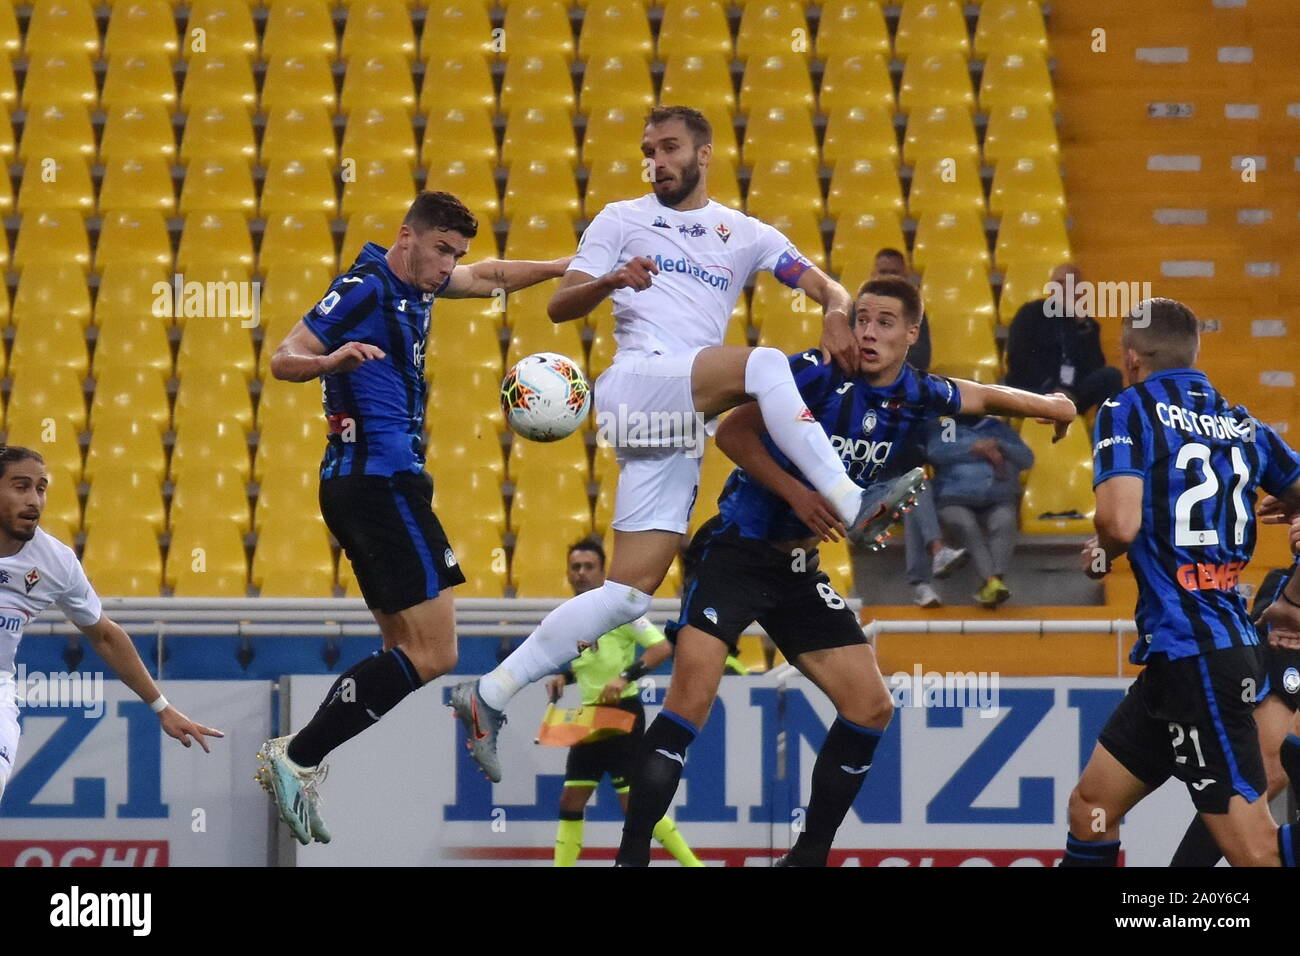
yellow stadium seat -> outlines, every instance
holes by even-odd
[[[990,333],[996,323],[996,314],[987,274],[981,266],[957,262],[933,263],[922,278],[921,289],[925,310],[932,327],[940,337],[947,335],[949,329],[964,326]]]
[[[554,520],[561,523],[591,521],[591,507],[588,498],[586,476],[570,472],[560,472],[552,475],[529,469],[525,471],[516,482],[511,508],[509,529],[517,533],[525,523],[537,523],[541,520]]]
[[[182,47],[182,54],[187,61],[201,60],[209,56],[241,56],[252,58],[258,56],[258,38],[247,0],[191,0],[186,34]]]
[[[981,217],[974,212],[937,212],[923,215],[919,220],[913,246],[913,267],[923,272],[931,261],[939,261],[948,258],[982,264],[987,269],[991,263],[991,259]]]
[[[313,105],[305,108],[283,107],[270,111],[265,126],[260,152],[261,165],[270,166],[300,158],[321,159],[333,166],[337,161],[339,153],[330,114],[323,106]]]
[[[0,160],[10,165],[16,160],[16,145],[14,137],[12,124],[6,119],[0,120]]]
[[[580,111],[586,115],[612,108],[625,108],[646,116],[655,103],[654,88],[648,66],[639,57],[616,55],[602,57],[588,62],[584,73],[580,101]]]
[[[456,106],[436,110],[427,118],[420,156],[426,166],[439,165],[453,160],[482,161],[495,166],[499,157],[490,113],[476,108],[463,108]]]
[[[352,111],[366,109],[378,102],[384,103],[387,109],[402,109],[409,115],[416,113],[417,97],[408,62],[400,55],[384,53],[360,56],[352,60],[345,75],[339,102],[339,112],[349,116]]]
[[[477,108],[491,114],[496,112],[497,98],[491,72],[486,59],[473,55],[466,54],[455,56],[440,55],[427,63],[420,94],[420,108],[422,112],[432,113],[445,108],[450,101],[467,110]],[[431,31],[426,29],[425,36],[429,36]]]
[[[83,377],[73,370],[66,368],[29,368],[21,374],[15,374],[9,402],[7,423],[10,443],[30,445],[39,440],[48,425],[53,425],[51,443],[64,439],[69,440],[76,447],[78,434],[86,428],[87,410],[82,385]],[[80,474],[80,452],[75,470]]]
[[[105,172],[99,195],[99,208],[102,214],[125,209],[155,210],[169,216],[175,213],[176,201],[169,161],[146,155],[136,155],[105,163]]]
[[[516,596],[525,598],[564,597],[570,593],[567,581],[563,551],[567,544],[586,536],[591,530],[591,521],[556,523],[553,527],[541,522],[530,525],[517,537],[511,563],[511,577],[515,586]]]
[[[764,220],[785,235],[805,257],[824,270],[827,265],[825,244],[821,229],[820,217],[814,210],[804,210],[800,212],[785,213],[773,212]]]
[[[1056,261],[1043,261],[1027,259],[1014,261],[1005,271],[1001,288],[998,312],[1002,323],[1009,324],[1017,311],[1024,303],[1044,297],[1044,285],[1049,281],[1051,272],[1060,263]]]
[[[769,319],[784,320],[793,313],[796,300],[793,290],[781,283],[771,273],[759,273],[755,281],[750,306],[750,322],[762,331],[768,323]]]
[[[251,113],[257,109],[258,99],[251,66],[247,58],[241,55],[216,55],[208,54],[191,60],[187,67],[185,81],[181,94],[181,108],[187,114],[200,107],[219,106],[233,109],[242,107]],[[275,102],[267,103],[264,97],[274,89],[278,64],[286,61],[273,61],[268,67],[264,89],[263,110],[270,110]],[[333,108],[333,81],[329,77],[330,105]]]
[[[904,212],[903,196],[895,165],[889,161],[862,158],[838,162],[832,172],[827,201],[827,209],[830,215],[838,221],[842,216],[863,213],[886,213],[901,218]]]
[[[718,198],[714,177],[725,165],[732,174],[740,162],[740,151],[735,132],[733,111],[718,106],[700,105],[699,109],[710,122],[713,135],[713,166],[710,171],[710,192],[713,198]]]
[[[487,160],[464,160],[454,159],[429,167],[425,188],[449,192],[455,195],[479,218],[488,221],[496,219],[501,211],[495,176],[495,164]],[[481,241],[491,237],[483,235]]]
[[[98,241],[95,248],[95,272],[102,274],[112,265],[140,265],[154,267],[154,271],[171,272],[172,254],[164,216],[159,212],[125,210],[108,214],[103,217]],[[105,296],[105,286],[101,283],[99,296]]]
[[[812,163],[778,159],[755,165],[752,171],[746,205],[749,214],[766,220],[784,213],[793,214],[810,211],[820,218],[824,209],[816,165]]]
[[[591,7],[583,17],[577,51],[580,58],[588,62],[605,57],[623,57],[628,62],[647,63],[653,57],[654,47],[644,5],[638,0],[607,0]]]
[[[173,296],[174,282],[171,266],[161,267],[155,263],[123,261],[108,265],[103,269],[95,302],[94,321],[101,328],[118,319],[147,317],[153,319],[163,330],[171,326],[171,300]]]
[[[1059,262],[1069,262],[1072,256],[1063,218],[1060,213],[1047,211],[1023,211],[1008,214],[1003,218],[998,232],[995,250],[996,263],[999,270],[1005,270],[1017,260],[1055,260]]]
[[[153,316],[146,314],[134,318],[124,317],[111,320],[100,328],[94,356],[94,370],[97,378],[109,368],[122,367],[151,369],[162,382],[171,377],[172,371],[172,354],[165,327]]]
[[[511,481],[517,482],[529,471],[558,478],[559,473],[566,473],[576,476],[582,483],[588,480],[588,464],[586,448],[580,437],[571,436],[559,441],[547,443],[530,442],[522,439],[511,443],[509,454],[508,471]]]
[[[153,534],[161,534],[165,525],[165,510],[159,476],[150,470],[134,468],[129,462],[101,468],[88,492],[83,523],[86,531],[91,532],[100,523],[112,523],[126,514],[148,527]]]
[[[257,153],[252,126],[248,113],[240,107],[220,106],[206,106],[192,110],[185,125],[180,152],[181,163],[188,165],[197,160],[206,161],[214,160],[232,163],[243,161],[251,166],[256,161]]]
[[[815,107],[816,100],[806,62],[802,57],[788,53],[780,55],[756,56],[747,63],[742,80],[738,104],[741,112],[748,115],[755,111],[774,106],[782,106],[789,110],[802,109],[811,115]]]
[[[94,533],[87,534],[82,563],[93,587],[104,597],[159,597],[162,572],[162,563],[156,533],[132,516],[124,515],[111,523],[106,521],[98,526]]]
[[[50,105],[29,112],[17,152],[18,159],[25,163],[39,163],[49,157],[69,161],[93,162],[96,155],[94,132],[87,111],[79,105]]]
[[[263,218],[284,213],[322,212],[332,216],[338,208],[333,179],[330,169],[322,159],[310,160],[287,160],[268,168],[261,196],[260,213]],[[364,180],[365,173],[358,169],[358,177]]]
[[[582,149],[582,163],[592,170],[605,163],[616,161],[639,166],[641,159],[639,144],[644,127],[644,116],[633,110],[616,107],[592,113],[587,122]]]
[[[666,59],[659,101],[665,105],[687,103],[711,116],[723,110],[729,116],[734,112],[737,102],[731,78],[729,54],[714,52],[670,55]],[[639,143],[641,130],[638,128],[635,142]]]
[[[80,53],[65,54],[54,53],[50,54],[31,55],[21,100],[24,109],[30,111],[53,105],[68,107],[77,106],[93,110],[97,103],[98,93],[90,60]]]
[[[577,244],[572,221],[568,217],[557,216],[531,215],[517,218],[511,222],[504,253],[504,258],[531,258],[544,260],[573,254]]]
[[[170,111],[175,111],[178,102],[177,91],[170,58],[166,55],[150,54],[116,57],[109,65],[105,78],[101,101],[102,107],[107,110],[146,103],[161,105]]]
[[[161,436],[153,423],[138,417],[133,418],[127,417],[99,425],[92,432],[84,469],[85,479],[92,481],[100,468],[117,463],[127,463],[156,472],[161,477],[165,470],[165,458]]]
[[[236,423],[224,420],[197,423],[183,431],[178,431],[172,453],[169,475],[173,481],[181,481],[190,473],[198,473],[224,467],[232,468],[247,480],[250,470],[250,457],[245,431]]]
[[[1052,211],[1065,214],[1066,206],[1063,184],[1055,160],[1026,157],[1006,160],[998,165],[993,178],[989,201],[989,209],[995,215],[1002,216],[1009,213],[1027,210]]]
[[[226,393],[216,391],[218,386],[231,392],[231,405],[218,410],[222,416],[234,416],[247,428],[251,428],[252,420],[251,406],[248,402],[246,383],[253,378],[256,366],[250,330],[242,326],[239,318],[194,318],[186,324],[177,355],[176,370],[182,392],[187,393],[189,403],[201,408],[205,400],[199,386],[213,388],[209,400]],[[217,371],[243,380],[243,388],[234,388],[234,378],[222,379],[219,384],[205,380]],[[179,391],[176,410],[179,417],[181,404]],[[192,381],[195,387],[187,389],[187,381]]]
[[[262,380],[262,387],[257,409],[257,427],[264,435],[268,430],[275,432],[287,423],[298,423],[308,420],[312,421],[323,434],[322,406],[320,389],[311,387],[312,383],[288,382],[268,376]]]
[[[516,111],[507,118],[501,151],[501,161],[508,169],[518,157],[526,160],[566,161],[572,166],[576,165],[577,153],[572,122],[565,111],[529,108]]]
[[[994,164],[1006,159],[1029,157],[1055,161],[1059,155],[1060,149],[1051,108],[1046,106],[1004,105],[990,109],[983,147],[984,162]]]
[[[270,354],[299,319],[323,297],[336,270],[319,266],[278,264],[268,269],[263,281],[260,322],[264,335],[261,368],[264,372],[268,366]]]
[[[420,58],[430,63],[454,50],[457,56],[470,57],[484,64],[496,58],[499,41],[494,33],[487,5],[476,0],[438,0],[429,7],[420,44]],[[436,23],[436,29],[429,28]]]
[[[17,197],[17,211],[26,214],[49,210],[61,210],[76,211],[87,217],[93,213],[95,204],[93,187],[86,164],[80,160],[61,161],[52,159],[48,162],[35,160],[26,165]],[[5,212],[12,211],[11,202]]]
[[[611,202],[635,198],[648,192],[648,185],[642,178],[642,167],[637,163],[616,159],[605,161],[591,168],[583,201],[584,215],[589,219],[595,216],[603,207]]]
[[[176,258],[176,270],[182,274],[199,272],[215,264],[233,264],[250,271],[254,262],[253,245],[247,222],[240,213],[222,212],[195,212],[186,217]]]
[[[567,356],[582,364],[583,351],[579,324],[575,322],[553,323],[545,316],[543,300],[541,313],[532,315],[528,321],[518,321],[514,323],[506,357],[507,368],[526,356],[539,352],[552,352]]]
[[[658,37],[657,48],[658,59],[666,61],[676,56],[717,55],[729,60],[733,54],[731,34],[723,5],[715,0],[666,0]]]
[[[413,171],[418,158],[413,132],[409,118],[403,112],[376,108],[356,112],[348,120],[340,153],[344,161],[352,160],[359,168],[372,160],[379,160],[389,164],[401,162]]]
[[[63,211],[38,213],[24,218],[20,224],[11,264],[13,269],[20,273],[29,265],[41,266],[46,263],[76,264],[84,274],[90,267],[89,243],[83,219],[75,213]]]
[[[892,112],[879,107],[851,107],[834,112],[828,117],[821,152],[822,161],[833,168],[842,161],[867,160],[886,162],[897,168],[899,160],[899,148],[894,129]]]
[[[165,582],[175,597],[219,597],[242,598],[247,596],[248,564],[244,546],[243,533],[236,523],[223,515],[215,515],[205,518],[188,513],[174,525],[164,571]]]
[[[163,55],[174,61],[179,52],[174,10],[166,0],[130,0],[132,2],[115,4],[110,15],[104,45],[104,57],[110,64],[122,58],[139,55]]]
[[[11,5],[7,6],[0,6],[0,58],[10,61],[20,56],[23,37],[18,25],[16,15]]]
[[[822,8],[816,42],[816,55],[823,60],[839,57],[873,55],[889,58],[891,54],[890,36],[880,4],[875,0],[829,0]]]
[[[508,116],[515,109],[533,107],[554,111],[564,111],[572,116],[577,102],[568,60],[560,54],[547,55],[516,55],[508,59],[500,93],[500,111]]]
[[[14,343],[10,364],[11,372],[16,370],[15,362],[20,350],[34,360],[38,353],[29,350],[34,348],[69,349],[69,355],[50,354],[43,359],[53,366],[71,367],[86,370],[84,330],[90,323],[91,309],[85,274],[77,263],[54,260],[29,264],[20,277],[11,312],[11,322],[24,334]],[[47,345],[39,346],[33,337],[47,339]]]
[[[701,473],[695,505],[692,511],[688,533],[692,537],[703,524],[718,513],[717,500],[727,480],[736,466],[732,461],[715,446],[709,445],[704,452],[701,463]]]
[[[955,109],[945,106],[932,106],[917,109],[910,114],[904,140],[903,157],[905,162],[912,164],[927,160],[951,158],[963,163],[979,163],[980,151],[969,112],[964,109]]]
[[[857,287],[846,280],[851,277],[857,279],[859,284],[868,276],[877,251],[882,248],[907,249],[898,214],[887,211],[844,215],[838,219],[832,241],[831,254],[832,271],[841,277],[841,282],[853,293]]]
[[[744,62],[755,56],[802,54],[806,59],[812,51],[811,34],[804,4],[791,0],[763,0],[745,4],[741,15],[736,42],[736,56]]]
[[[489,528],[469,522],[447,526],[447,532],[459,566],[466,579],[466,583],[456,587],[455,592],[460,597],[484,597],[499,598],[504,595],[508,580],[506,570],[506,553],[499,534]]]
[[[1035,462],[1028,475],[1021,504],[1021,531],[1025,534],[1092,534],[1095,500],[1092,491],[1092,454],[1085,420],[1077,419],[1070,426],[1064,439],[1054,445],[1051,441],[1053,429],[1027,422],[1019,434],[1035,455]]]
[[[933,212],[969,212],[982,216],[985,211],[985,202],[978,164],[976,160],[955,160],[949,156],[916,161],[908,197],[908,210],[910,217],[918,219],[923,214]]]
[[[878,108],[892,115],[895,110],[895,92],[889,69],[888,57],[880,54],[859,54],[847,56],[834,56],[827,60],[818,96],[819,110],[829,115],[854,107]]]
[[[18,91],[14,75],[14,70],[7,60],[0,59],[0,105],[11,111],[18,107],[19,100]]]
[[[94,10],[89,0],[36,0],[32,7],[25,37],[25,53],[29,58],[54,54],[86,56],[93,59],[99,56],[99,32],[95,21]]]
[[[752,112],[746,125],[743,156],[745,164],[752,166],[769,160],[784,159],[819,163],[820,153],[811,118],[801,110],[790,111],[782,107],[773,107]]]
[[[984,0],[974,34],[974,51],[978,57],[987,59],[991,55],[1004,52],[1030,52],[1045,56],[1049,53],[1042,12],[1038,0]]]
[[[343,217],[348,218],[361,211],[388,208],[405,211],[416,196],[415,183],[409,166],[403,159],[371,159],[356,165],[355,180],[345,180],[340,210]],[[324,179],[320,178],[320,188],[324,187]]]
[[[570,61],[574,58],[575,44],[566,6],[556,0],[516,0],[508,5],[504,22],[505,54],[507,59],[540,54],[560,54]]]
[[[427,343],[426,376],[438,357],[455,356],[457,361],[467,365],[479,366],[499,373],[502,369],[502,358],[498,331],[503,313],[493,311],[498,306],[495,299],[446,299],[436,303]]]
[[[323,523],[286,522],[267,525],[259,534],[251,569],[251,581],[262,597],[333,597],[335,562],[328,535]]]
[[[319,474],[314,462],[300,462],[297,466],[272,469],[263,472],[259,481],[259,489],[253,513],[253,528],[258,529],[277,520],[271,517],[282,510],[297,512],[315,506],[318,498]]]
[[[511,219],[518,215],[534,214],[577,217],[582,209],[572,172],[567,163],[555,164],[540,160],[516,163],[512,166],[506,182],[503,211],[506,218]]]
[[[370,213],[356,214],[349,219],[339,259],[340,271],[346,271],[354,262],[366,242],[374,242],[386,249],[391,245],[404,217],[403,210],[390,209]],[[323,276],[325,281],[312,284],[306,284],[301,287],[308,297],[304,299],[298,298],[295,292],[294,306],[302,305],[298,318],[314,305],[325,293],[330,276]],[[272,280],[269,274],[267,278],[268,302],[272,287]],[[293,287],[298,288],[296,281]]]
[[[956,0],[904,0],[895,36],[895,56],[906,61],[912,54],[954,53],[964,58],[969,57],[969,42],[962,4]]]
[[[930,54],[920,53],[909,58],[905,64],[900,85],[898,104],[901,111],[910,114],[914,109],[940,105],[974,111],[975,97],[966,57],[956,52]]]
[[[986,59],[980,87],[979,108],[987,113],[998,106],[1027,105],[1053,107],[1056,103],[1044,55],[1031,52],[999,52]]]
[[[336,111],[339,101],[329,61],[325,55],[279,57],[268,62],[261,95],[261,110],[269,115],[278,110],[295,108],[304,109],[314,106],[321,106],[331,115]],[[361,64],[353,64],[354,68]]]
[[[82,511],[77,488],[78,482],[72,470],[53,465],[47,460],[45,466],[49,477],[45,510],[41,513],[40,525],[46,532],[56,537],[68,544],[81,527]]]
[[[594,508],[593,529],[595,534],[603,538],[609,531],[614,514],[616,499],[616,484],[601,485],[597,493]]]
[[[279,0],[269,5],[262,45],[262,56],[269,61],[284,57],[305,56],[323,56],[331,60],[338,55],[338,42],[329,4],[320,0]]]
[[[265,276],[270,269],[278,265],[298,265],[319,266],[331,272],[337,267],[337,257],[328,219],[326,213],[311,213],[305,214],[281,213],[267,220],[257,264],[258,273]]]
[[[148,425],[160,437],[171,425],[171,411],[166,391],[165,380],[156,369],[143,366],[109,366],[96,369],[96,385],[91,408],[91,431],[103,431],[108,434],[125,423],[137,421]]]
[[[176,145],[169,109],[156,104],[143,107],[121,107],[109,111],[99,152],[100,162],[108,166],[140,156],[158,156],[172,163],[176,157]],[[251,139],[251,125],[248,133]]]
[[[349,9],[340,50],[340,58],[346,63],[351,63],[376,53],[400,54],[409,62],[415,59],[417,49],[412,20],[403,0],[365,0],[352,4]]]
[[[192,212],[208,211],[240,213],[252,219],[258,210],[250,168],[242,161],[203,160],[197,159],[190,163],[182,188],[179,205],[180,214],[186,216]]]

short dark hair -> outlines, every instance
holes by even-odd
[[[910,325],[918,324],[921,316],[921,299],[918,291],[908,280],[895,276],[885,276],[867,280],[860,288],[855,299],[859,299],[866,294],[893,297],[899,299],[903,306],[903,319]]]
[[[45,464],[43,456],[34,450],[26,447],[13,445],[0,445],[0,479],[6,472],[9,464],[29,460],[35,460],[43,466]]]
[[[874,258],[877,260],[883,257],[899,259],[906,267],[907,261],[906,255],[899,250],[891,247],[886,247],[877,251]]]
[[[450,193],[424,190],[420,192],[409,208],[402,223],[418,233],[433,229],[438,229],[457,232],[468,238],[474,238],[477,233],[478,225],[476,218],[462,202]]]
[[[595,553],[598,557],[602,570],[606,564],[606,553],[600,540],[594,537],[586,537],[572,544],[569,548],[566,557],[570,557],[574,551],[585,551]]]
[[[1190,367],[1195,362],[1199,347],[1199,322],[1190,308],[1176,300],[1157,297],[1141,301],[1122,319],[1121,344],[1123,348],[1133,350],[1143,357],[1152,371]]]
[[[660,124],[675,119],[681,119],[691,133],[696,147],[712,143],[712,126],[707,118],[701,111],[685,106],[658,106],[651,110],[646,121],[647,126]]]

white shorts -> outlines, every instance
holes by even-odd
[[[706,439],[705,423],[694,409],[690,373],[699,349],[667,355],[623,355],[599,377],[594,388],[599,440],[613,445],[620,470],[612,527],[618,531],[658,530],[685,534],[699,482],[701,457]]]
[[[14,684],[0,681],[0,797],[2,797],[8,780],[12,775],[18,752],[19,734],[18,710],[14,698]]]

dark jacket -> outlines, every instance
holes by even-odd
[[[917,371],[924,374],[929,372],[932,356],[930,332],[927,316],[922,312],[918,341],[909,349],[906,361]]]
[[[1010,325],[1007,344],[1007,385],[1042,394],[1065,388],[1072,389],[1086,376],[1106,366],[1100,341],[1100,327],[1094,319],[1088,318],[1081,322],[1071,316],[1048,316],[1045,306],[1047,299],[1039,299],[1025,304],[1018,310]],[[1074,379],[1072,385],[1064,385],[1060,379],[1062,365],[1073,365]]]
[[[931,423],[926,444],[926,456],[935,469],[935,493],[937,505],[963,505],[976,508],[1017,500],[1022,491],[1018,475],[1033,466],[1034,454],[1013,430],[998,418],[984,417],[972,424],[965,418],[935,420]],[[988,459],[971,451],[971,445],[983,439],[996,440],[1006,461],[1002,475],[998,474]],[[945,436],[954,440],[944,442]]]

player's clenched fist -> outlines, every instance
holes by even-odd
[[[385,358],[385,352],[376,346],[361,342],[353,341],[341,346],[325,358],[323,373],[344,373],[352,371],[367,361]]]
[[[607,274],[605,278],[611,290],[626,288],[631,288],[637,291],[643,291],[650,288],[652,281],[651,276],[661,271],[652,259],[643,256],[639,256],[631,259],[618,268]]]

